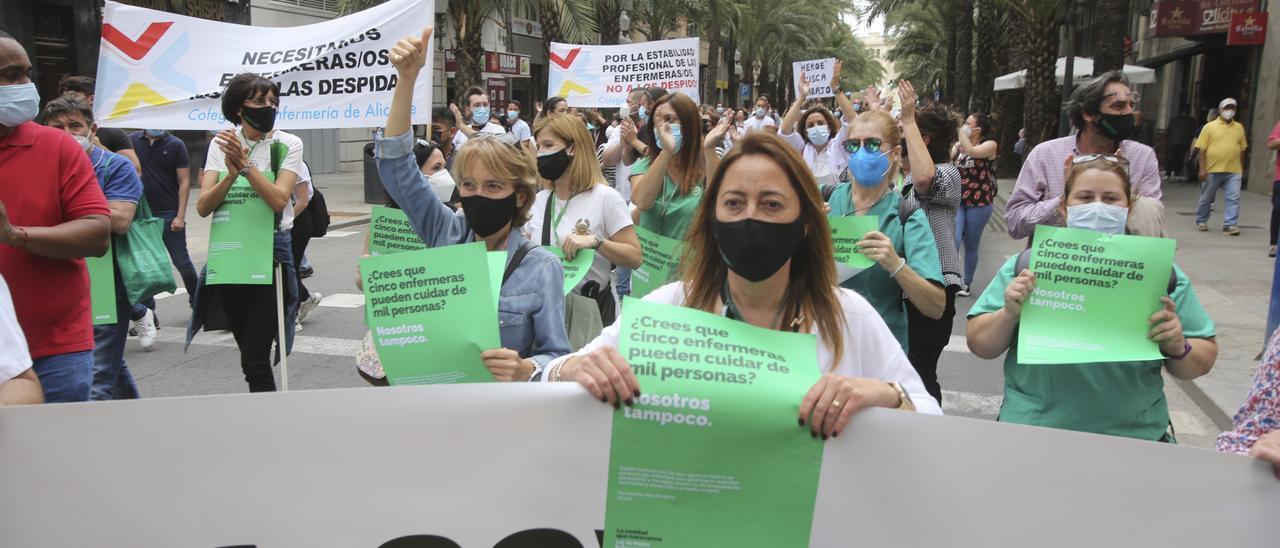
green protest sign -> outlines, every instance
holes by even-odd
[[[632,297],[641,298],[659,287],[668,283],[675,274],[683,251],[683,242],[660,235],[637,225],[635,227],[643,253],[643,264],[632,272]]]
[[[491,292],[489,264],[483,243],[472,243],[361,259],[360,265],[366,296],[366,314],[383,367],[391,384],[427,384],[473,382],[488,382],[492,380],[480,357],[481,352],[501,347],[496,305]]]
[[[208,285],[234,284],[267,285],[272,283],[275,213],[253,189],[245,177],[240,175],[232,185],[222,203],[213,213],[209,237],[206,280]],[[265,172],[264,176],[270,181],[274,181],[275,173]],[[219,177],[225,176],[225,172],[220,172]]]
[[[1166,294],[1176,245],[1173,239],[1103,234],[1093,231],[1040,225],[1036,227],[1029,267],[1037,275],[1036,288],[1023,307],[1018,334],[1018,362],[1030,364],[1121,362],[1163,359],[1157,345],[1148,339],[1150,316],[1161,307],[1160,297]]]
[[[408,251],[416,251],[426,249],[427,245],[415,232],[406,215],[402,210],[383,206],[374,206],[371,210],[370,222],[369,249],[371,255],[384,255]]]
[[[876,263],[858,251],[858,242],[869,232],[879,230],[879,221],[878,216],[872,215],[863,216],[834,216],[828,218],[831,229],[835,258],[837,262],[859,270],[872,267]]]
[[[797,425],[799,403],[819,377],[816,336],[756,328],[746,323],[692,309],[629,298],[624,303],[619,351],[635,371],[643,392],[634,405],[614,414],[605,520],[605,546],[808,546],[823,450],[822,442]]]
[[[108,251],[101,257],[85,257],[85,263],[88,270],[90,282],[92,325],[115,324],[118,319],[116,311],[117,306],[115,284],[114,251],[113,246],[109,240]]]
[[[501,284],[508,257],[507,251],[495,251],[486,253],[491,291],[495,308],[500,297]]]
[[[567,261],[561,248],[553,246],[543,246],[561,260],[564,277],[564,291],[567,295],[584,279],[593,263],[595,256],[595,250],[578,250],[573,261]]]

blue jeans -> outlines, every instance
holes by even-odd
[[[1224,227],[1237,225],[1238,220],[1239,206],[1242,177],[1240,173],[1209,173],[1200,196],[1196,211],[1196,224],[1207,223],[1211,213],[1210,207],[1219,189],[1223,190],[1226,205],[1224,213]]]
[[[73,402],[89,401],[91,383],[93,379],[93,355],[91,350],[80,351],[43,357],[33,360],[33,368],[41,383],[46,403]]]
[[[962,205],[957,209],[956,226],[957,249],[963,249],[964,255],[964,282],[966,286],[971,286],[979,259],[979,249],[982,235],[993,211],[993,206],[971,207]]]
[[[127,294],[117,271],[116,286],[116,307],[117,321],[113,324],[94,325],[93,378],[89,399],[95,401],[100,401],[116,399],[138,399],[138,393],[134,380],[125,362],[124,354],[130,320],[132,306],[128,303]]]
[[[631,291],[631,277],[632,269],[622,267],[618,267],[615,272],[616,274],[616,288],[619,298],[630,295]]]

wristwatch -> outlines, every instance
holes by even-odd
[[[899,383],[892,381],[888,381],[888,384],[898,393],[900,400],[899,405],[894,409],[913,411],[917,410],[910,396]]]
[[[239,176],[246,177],[248,176],[250,169],[251,165],[247,165],[241,169],[238,173]]]

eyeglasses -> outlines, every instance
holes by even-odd
[[[244,106],[260,108],[269,106],[274,107],[279,107],[279,102],[278,98],[265,99],[261,97],[245,100]]]
[[[1128,174],[1130,163],[1125,157],[1108,154],[1088,154],[1086,155],[1075,156],[1072,160],[1072,165],[1088,164],[1086,163],[1097,162],[1111,163],[1119,166],[1124,169]]]
[[[851,154],[857,153],[864,145],[870,153],[880,153],[884,142],[879,138],[867,138],[860,140],[847,140],[844,145],[846,151]]]

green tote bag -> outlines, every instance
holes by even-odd
[[[164,219],[152,215],[145,194],[139,200],[137,213],[127,233],[122,235],[113,235],[116,259],[122,279],[130,303],[136,304],[163,292],[174,292],[176,287],[169,256],[163,240],[165,225]]]

